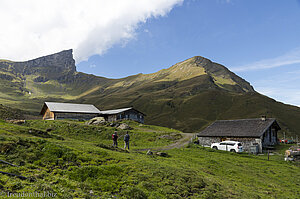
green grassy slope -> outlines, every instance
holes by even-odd
[[[175,128],[187,132],[193,132],[201,130],[217,119],[230,119],[253,118],[257,118],[264,114],[268,117],[275,117],[284,131],[291,135],[300,134],[300,126],[298,122],[300,120],[300,108],[293,106],[283,104],[272,99],[255,92],[238,93],[225,91],[215,87],[213,83],[207,83],[205,76],[200,76],[195,78],[181,82],[167,82],[142,85],[136,88],[130,88],[126,90],[113,93],[109,95],[103,94],[91,94],[81,99],[81,102],[96,104],[101,110],[104,106],[106,109],[133,106],[147,114],[146,123],[153,124]]]
[[[155,124],[175,128],[187,132],[194,132],[199,131],[218,119],[228,119],[257,118],[264,115],[277,118],[282,128],[289,136],[300,135],[300,108],[293,106],[283,104],[260,94],[254,91],[249,83],[235,75],[223,66],[213,63],[208,60],[201,57],[195,57],[179,63],[167,69],[151,74],[141,74],[117,80],[112,86],[107,86],[101,90],[96,90],[75,100],[85,103],[92,103],[96,105],[101,109],[109,109],[133,106],[147,114],[146,122],[150,124]]]
[[[130,131],[132,148],[129,153],[121,149],[116,150],[110,147],[111,143],[111,134],[115,129],[111,127],[97,126],[88,126],[81,123],[69,121],[29,121],[21,126],[10,124],[0,121],[0,159],[8,161],[19,166],[17,167],[1,164],[1,171],[13,173],[28,177],[27,181],[1,174],[0,183],[1,190],[5,192],[48,192],[57,193],[58,198],[128,198],[132,199],[139,198],[297,198],[300,193],[298,188],[300,184],[300,167],[295,164],[288,163],[283,161],[283,155],[278,154],[271,157],[269,162],[265,155],[256,156],[217,151],[196,146],[180,149],[175,149],[167,151],[169,157],[148,156],[144,152],[134,151],[137,149],[167,145],[175,141],[161,135],[173,135],[175,140],[179,138],[180,132],[170,129],[154,126],[137,124],[133,122],[128,123],[134,129]],[[120,137],[125,133],[121,130]],[[122,148],[123,143],[119,142]]]
[[[71,52],[67,51],[61,54],[56,54],[63,62],[52,59],[53,55],[34,61],[29,61],[31,68],[26,65],[9,61],[0,61],[0,102],[11,107],[29,111],[37,115],[44,101],[87,103],[95,104],[99,109],[104,110],[133,106],[146,114],[146,123],[175,128],[187,132],[198,132],[217,119],[228,119],[255,118],[265,115],[277,118],[284,131],[289,135],[300,135],[300,108],[280,103],[254,91],[250,84],[230,71],[225,67],[202,57],[197,56],[176,64],[169,68],[150,74],[140,74],[119,79],[109,79],[77,72],[74,63]],[[70,64],[63,68],[65,62]],[[54,69],[48,69],[55,65]]]
[[[16,109],[13,109],[9,107],[5,106],[1,104],[0,105],[0,119],[4,120],[9,119],[24,119],[24,112],[20,110]]]

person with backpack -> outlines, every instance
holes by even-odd
[[[125,151],[127,146],[128,150],[129,150],[129,142],[130,138],[128,130],[124,136],[124,141],[125,145],[124,147]]]
[[[118,141],[117,143],[118,138],[117,131],[115,131],[113,135],[112,133],[113,146],[115,147],[118,147]]]

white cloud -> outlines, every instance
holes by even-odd
[[[140,23],[145,23],[148,18],[164,16],[175,6],[183,2],[183,0],[85,0],[87,1],[77,0],[0,0],[0,22],[1,26],[0,33],[0,58],[15,60],[26,60],[53,53],[66,49],[74,48],[74,55],[77,62],[88,59],[89,56],[96,54],[102,54],[114,45],[119,43],[123,44],[135,37],[135,31]]]
[[[269,74],[263,77],[263,79],[257,79],[253,81],[253,85],[256,91],[257,91],[272,98],[285,103],[298,106],[300,107],[300,88],[299,90],[300,80],[299,73],[300,71],[296,69],[296,70],[284,72],[273,74]]]
[[[233,4],[233,0],[218,0],[219,4],[220,3]]]
[[[256,87],[256,90],[261,93],[282,102],[300,107],[300,93],[299,89],[287,88],[281,88],[267,87],[263,86],[261,87]]]
[[[274,58],[268,59],[266,59],[248,64],[237,67],[230,68],[235,72],[242,71],[257,70],[266,69],[284,66],[293,64],[297,64],[300,63],[300,48],[297,48],[285,54]]]

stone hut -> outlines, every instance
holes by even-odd
[[[251,145],[257,144],[259,147],[259,152],[262,152],[263,149],[278,144],[278,140],[277,133],[280,127],[274,118],[269,118],[263,117],[256,119],[250,119],[228,120],[220,120],[216,121],[201,132],[197,134],[198,138],[200,144],[204,146],[209,146],[213,143],[228,140],[237,141],[241,142],[245,151],[249,151]]]

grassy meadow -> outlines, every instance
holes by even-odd
[[[129,130],[131,138],[129,151],[123,150],[123,136],[126,132],[118,129],[119,135],[119,149],[112,148],[111,134],[117,129],[115,127],[86,125],[82,122],[66,121],[49,121],[33,120],[21,125],[10,124],[0,120],[0,159],[4,160],[19,166],[15,167],[0,163],[0,171],[17,174],[28,178],[25,180],[1,174],[0,183],[1,190],[12,192],[48,192],[57,193],[58,198],[171,198],[299,198],[300,192],[300,168],[297,164],[283,161],[283,153],[286,146],[280,146],[278,153],[271,156],[269,162],[266,155],[259,155],[237,154],[213,150],[195,145],[189,145],[183,148],[167,150],[168,157],[147,154],[143,149],[160,147],[169,145],[181,139],[182,135],[180,131],[157,126],[143,125],[133,122],[127,122],[133,129]]]

